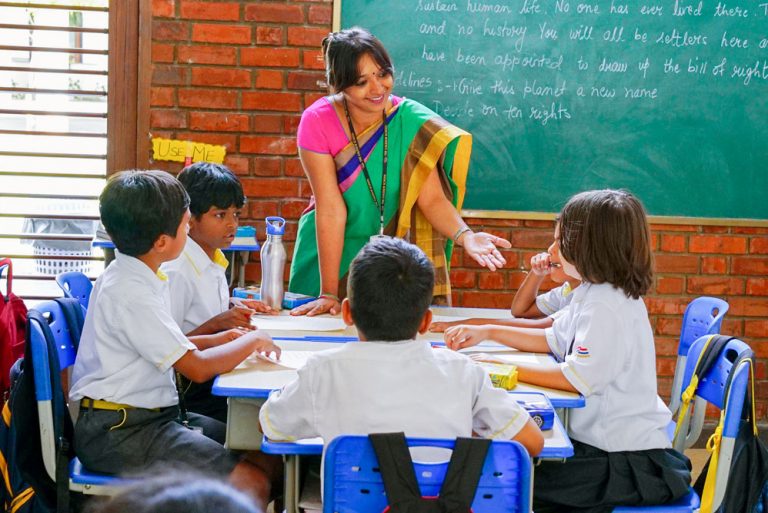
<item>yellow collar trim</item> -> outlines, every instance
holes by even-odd
[[[229,261],[221,250],[217,248],[214,253],[213,262],[225,269],[229,266]]]
[[[158,269],[157,273],[156,271],[156,275],[160,280],[164,281],[168,281],[168,276],[162,271]]]

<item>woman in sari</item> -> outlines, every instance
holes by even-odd
[[[458,213],[463,201],[471,147],[471,135],[452,125],[419,103],[391,95],[394,69],[388,53],[379,40],[363,29],[353,28],[330,34],[323,41],[327,82],[334,94],[318,100],[303,112],[297,135],[300,159],[312,186],[313,198],[300,219],[290,276],[289,291],[315,296],[319,299],[291,310],[294,315],[311,315],[340,312],[340,299],[346,295],[345,286],[349,265],[360,249],[374,236],[393,236],[405,238],[423,249],[436,267],[435,301],[445,303],[450,301],[449,263],[453,246],[458,245],[480,265],[494,270],[506,263],[497,247],[510,248],[510,242],[487,233],[471,231]]]

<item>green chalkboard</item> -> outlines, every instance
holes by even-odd
[[[475,136],[465,209],[556,212],[571,194],[590,188],[621,187],[635,191],[653,215],[714,218],[768,219],[768,0],[739,1],[641,0],[341,0],[341,28],[358,25],[369,29],[385,43],[395,62],[395,94],[416,99]]]

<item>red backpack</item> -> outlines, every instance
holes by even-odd
[[[5,294],[0,293],[0,393],[2,393],[3,401],[7,400],[10,384],[9,373],[13,363],[24,355],[27,309],[22,299],[14,295],[12,291],[12,266],[11,259],[0,259],[0,277],[3,273],[3,268],[7,269],[6,288]]]

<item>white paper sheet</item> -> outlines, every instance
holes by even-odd
[[[258,358],[259,360],[283,367],[293,369],[298,369],[304,366],[307,360],[314,351],[283,351],[279,360],[272,359],[258,353],[250,358]]]
[[[342,331],[347,327],[341,318],[329,317],[321,317],[291,316],[287,315],[281,316],[274,316],[254,315],[251,319],[251,324],[259,328],[268,331],[274,330],[291,331],[318,331],[322,332],[331,331]]]

